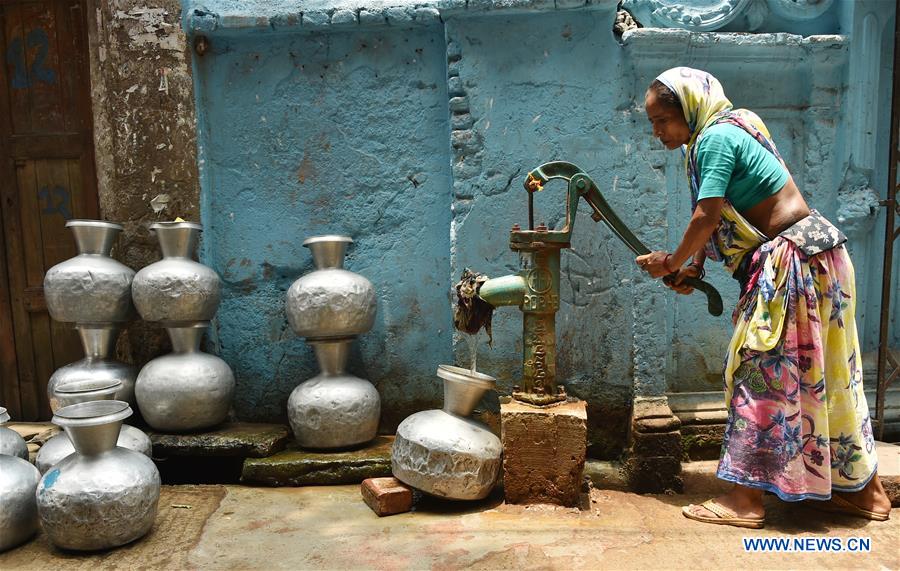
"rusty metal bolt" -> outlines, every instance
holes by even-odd
[[[546,232],[549,230],[548,229],[547,225],[543,222],[537,226],[536,231],[539,232]]]
[[[520,386],[518,385],[513,385],[512,389],[514,393],[515,392],[520,392]]]
[[[536,387],[534,392],[539,395],[543,395],[545,392],[544,388],[540,386]]]
[[[513,223],[512,230],[513,232],[517,232],[521,230],[520,224],[516,223],[514,225]]]

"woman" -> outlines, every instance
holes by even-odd
[[[717,476],[735,484],[729,494],[683,509],[684,516],[701,522],[759,528],[764,526],[763,491],[771,491],[784,501],[818,500],[811,506],[881,521],[889,517],[890,503],[876,473],[877,460],[862,382],[861,357],[854,316],[855,298],[853,267],[843,243],[847,239],[815,210],[810,210],[778,153],[763,122],[753,112],[733,109],[716,78],[704,71],[681,67],[668,70],[653,82],[645,96],[646,111],[655,135],[669,150],[682,147],[695,210],[680,245],[673,253],[657,252],[635,258],[637,264],[655,278],[665,277],[666,284],[679,293],[691,293],[681,282],[687,276],[702,277],[705,259],[720,259],[741,285],[741,299],[733,314],[734,330],[724,368],[725,394],[729,412]]]

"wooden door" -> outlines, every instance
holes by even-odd
[[[54,369],[83,357],[78,337],[70,325],[53,322],[47,313],[42,286],[45,270],[77,253],[71,233],[64,225],[71,218],[98,218],[98,208],[93,148],[85,0],[0,0],[0,45],[5,63],[0,68],[0,228],[0,397],[14,420],[43,420],[51,416],[45,388]]]

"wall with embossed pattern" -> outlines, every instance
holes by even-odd
[[[622,218],[650,247],[674,247],[689,214],[689,200],[678,153],[667,152],[653,139],[642,109],[644,89],[657,73],[676,64],[702,67],[717,75],[736,105],[754,109],[764,118],[810,202],[849,231],[860,284],[860,327],[868,350],[876,343],[880,247],[877,198],[885,189],[891,2],[822,2],[822,14],[783,12],[789,0],[764,3],[730,2],[735,15],[715,2],[633,2],[635,17],[656,26],[613,35],[616,1],[444,0],[429,3],[206,0],[184,4],[183,22],[190,39],[205,38],[206,52],[194,60],[204,240],[203,259],[223,275],[225,294],[214,333],[215,348],[234,368],[238,382],[235,412],[245,419],[280,419],[292,387],[316,373],[312,351],[288,329],[282,300],[289,283],[313,267],[301,240],[313,234],[340,232],[355,238],[346,266],[372,279],[379,293],[377,326],[356,343],[350,369],[377,384],[383,399],[382,431],[390,431],[409,413],[439,404],[441,396],[434,370],[439,363],[469,361],[468,346],[451,331],[451,286],[466,266],[497,277],[518,270],[518,258],[506,245],[511,224],[528,222],[523,174],[546,160],[575,161],[592,176]],[[572,246],[562,259],[562,308],[557,319],[559,377],[571,393],[588,400],[591,453],[615,457],[624,445],[632,396],[719,389],[721,358],[731,329],[728,317],[711,318],[699,296],[679,299],[635,269],[630,252],[582,207],[576,221]],[[521,317],[517,310],[505,307],[495,313],[493,349],[480,342],[477,368],[498,378],[503,394],[516,384],[521,365]],[[537,199],[538,220],[557,225],[563,217],[563,188],[550,186]],[[735,302],[735,283],[718,268],[709,272],[730,306]],[[489,421],[498,404],[494,395],[482,403]],[[760,32],[738,35],[711,29]]]

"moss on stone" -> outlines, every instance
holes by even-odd
[[[274,486],[289,486],[319,484],[329,485],[359,483],[370,477],[382,477],[391,475],[391,447],[394,440],[392,436],[379,436],[368,445],[357,449],[341,451],[314,451],[301,449],[294,444],[290,445],[288,449],[267,458],[249,458],[245,460],[241,477],[241,483]]]

